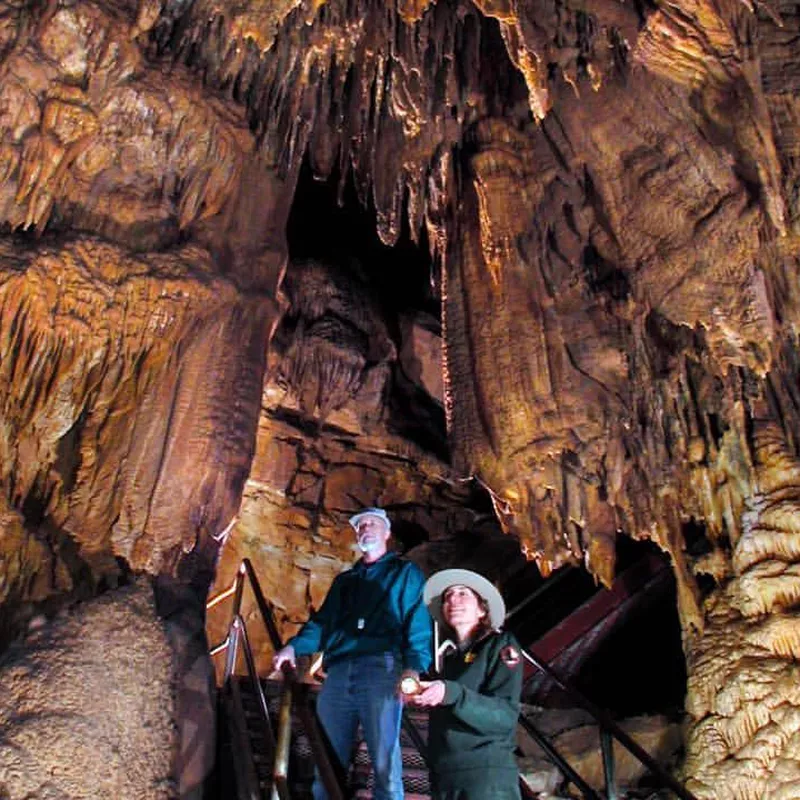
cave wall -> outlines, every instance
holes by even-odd
[[[451,537],[473,525],[476,515],[471,482],[461,482],[445,459],[414,439],[414,433],[443,423],[441,383],[426,377],[441,367],[441,337],[425,318],[387,317],[370,287],[355,274],[316,260],[289,263],[285,281],[287,311],[274,336],[260,412],[254,459],[243,493],[240,510],[222,552],[211,595],[216,596],[232,585],[242,559],[249,558],[273,607],[280,632],[287,639],[323,600],[334,577],[359,557],[348,518],[359,508],[375,505],[388,509],[393,525],[393,548],[423,560],[418,544]],[[250,633],[259,669],[268,674],[273,651],[249,591],[244,592],[243,618],[254,621]],[[224,639],[231,612],[230,602],[222,602],[209,612],[209,637],[215,643]],[[411,431],[393,409],[397,403],[414,412],[416,426]]]
[[[122,557],[134,570],[173,571],[184,552],[208,547],[236,512],[252,456],[268,339],[278,315],[277,287],[285,260],[286,183],[253,154],[254,142],[241,113],[206,95],[178,66],[164,70],[148,62],[134,39],[139,29],[131,9],[122,4],[55,4],[44,11],[20,2],[3,9],[2,194],[0,220],[9,232],[2,244],[2,310],[3,482],[11,509],[22,509],[32,529],[43,523],[75,538],[88,561],[98,554]]]

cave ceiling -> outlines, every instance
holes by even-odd
[[[330,576],[353,554],[332,534],[359,503],[386,502],[431,536],[469,526],[470,484],[482,488],[500,525],[546,575],[565,564],[583,564],[600,583],[612,583],[618,536],[654,541],[674,565],[693,699],[696,790],[725,779],[729,756],[753,733],[751,708],[722,699],[722,682],[748,681],[743,664],[756,657],[775,678],[800,652],[794,609],[800,597],[797,326],[800,318],[798,283],[800,14],[790,2],[559,0],[303,0],[222,2],[218,0],[5,0],[0,7],[0,471],[3,484],[0,601],[68,590],[87,563],[95,577],[118,570],[191,573],[197,563],[213,564],[233,525],[249,520],[231,546],[238,557],[267,522],[279,530],[266,555],[290,549],[305,576],[286,620],[319,599]],[[367,209],[381,244],[424,249],[431,289],[411,307],[387,309],[384,272],[405,281],[401,260],[381,257],[344,269],[317,253],[293,259],[287,233],[292,208],[310,179],[325,182],[339,199]],[[329,230],[311,213],[292,227],[312,242]],[[777,711],[782,759],[800,734]],[[766,796],[757,776],[739,796]],[[728,743],[719,753],[703,743],[721,737]],[[714,659],[736,650],[725,672]]]

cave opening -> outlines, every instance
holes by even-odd
[[[617,541],[616,585],[610,590],[596,584],[587,570],[579,566],[563,566],[546,580],[541,580],[534,599],[511,625],[519,640],[537,642],[533,649],[586,698],[620,718],[641,715],[663,714],[676,720],[682,714],[686,687],[686,669],[677,604],[676,583],[668,559],[652,542],[636,541],[620,535]],[[536,706],[567,709],[575,706],[575,699],[540,674],[534,674],[525,692],[526,701]]]
[[[391,376],[382,392],[387,426],[392,433],[407,439],[449,463],[441,379],[441,318],[437,268],[432,261],[425,229],[414,242],[406,213],[402,213],[402,227],[396,244],[387,247],[377,235],[376,211],[370,195],[364,206],[350,171],[344,179],[336,172],[324,181],[315,176],[308,159],[304,159],[287,225],[289,264],[284,285],[292,301],[276,340],[277,347],[286,349],[290,339],[309,334],[310,327],[335,345],[337,358],[347,349],[360,351],[367,371],[386,357]],[[317,280],[311,289],[292,288],[303,281],[298,274],[310,266],[327,274],[327,285]],[[332,299],[323,313],[321,295],[342,294],[341,302]],[[364,383],[364,371],[359,379],[351,381],[350,394],[357,394]],[[319,317],[309,325],[307,310],[313,306]],[[376,344],[384,331],[392,345]],[[323,316],[328,318],[327,332],[321,333]],[[301,324],[298,318],[305,313],[307,319]],[[375,316],[374,325],[364,318]]]
[[[419,232],[419,242],[414,242],[409,227],[407,213],[401,214],[402,226],[397,243],[392,246],[385,245],[377,235],[376,212],[371,195],[368,191],[368,206],[362,205],[351,171],[343,181],[338,170],[325,180],[316,176],[307,158],[302,164],[287,227],[287,237],[290,262],[318,258],[334,265],[340,270],[357,272],[386,308],[398,312],[421,311],[440,321],[439,297],[436,276],[429,252],[427,234],[424,228]]]
[[[667,558],[653,543],[619,537],[617,548],[619,561],[618,575],[648,560],[657,565],[652,577],[643,585],[639,597],[625,613],[623,623],[615,627],[598,645],[581,667],[574,682],[580,691],[599,705],[622,717],[661,713],[677,717],[683,712],[687,677],[680,622],[678,612],[676,580]]]

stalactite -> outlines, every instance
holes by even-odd
[[[175,67],[170,75],[171,89],[165,94],[161,69],[148,65],[131,38],[138,35],[135,23],[114,6],[107,9],[88,3],[53,8],[50,14],[37,18],[38,35],[21,38],[5,56],[3,67],[10,79],[2,82],[0,110],[0,173],[6,178],[0,194],[0,221],[13,229],[33,229],[41,234],[55,221],[62,227],[71,225],[142,248],[171,245],[185,232],[222,216],[241,189],[245,162],[255,161],[243,114],[205,101],[184,70]],[[152,22],[154,8],[142,8],[143,24]]]
[[[289,301],[287,324],[291,329],[291,337],[279,369],[279,380],[287,386],[298,399],[302,409],[311,416],[323,420],[332,412],[355,400],[360,391],[369,384],[376,367],[396,358],[396,352],[375,306],[355,279],[336,272],[331,266],[315,261],[300,261],[292,264],[287,274],[285,287]]]
[[[316,324],[313,331],[305,332],[289,351],[282,367],[281,377],[299,399],[301,408],[311,416],[325,419],[331,411],[338,409],[354,397],[360,385],[366,362],[358,347],[347,341],[340,325],[328,334],[333,333],[333,339],[320,330],[325,325]]]
[[[238,83],[237,93],[247,105],[252,123],[258,130],[264,153],[286,174],[294,174],[306,153],[322,178],[330,175],[337,161],[342,181],[352,169],[362,202],[369,196],[376,209],[378,235],[385,244],[395,244],[400,234],[402,215],[407,214],[413,237],[417,238],[429,204],[427,176],[434,170],[441,142],[456,142],[469,111],[465,101],[473,87],[462,83],[477,80],[477,72],[459,67],[460,62],[477,63],[473,50],[480,40],[463,36],[465,27],[478,27],[476,12],[454,1],[434,4],[412,22],[402,22],[394,4],[365,0],[357,3],[327,2],[311,14],[309,4],[286,4],[278,33],[258,42],[241,34],[240,22],[212,0],[207,0],[203,9],[177,7],[168,3],[153,33],[161,51],[169,50],[188,64],[203,63],[207,81],[220,87]]]

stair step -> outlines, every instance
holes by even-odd
[[[404,791],[404,796],[405,800],[430,800],[430,795],[426,793],[417,793],[406,791]],[[361,800],[368,800],[373,797],[371,790],[359,789],[354,792],[352,796]]]
[[[273,765],[272,758],[268,756],[267,740],[259,701],[249,680],[242,680],[239,686],[248,736],[257,779],[263,798],[269,797],[272,783],[271,773]],[[291,751],[289,769],[289,786],[291,796],[297,800],[310,800],[314,772],[310,743],[298,714],[293,714]],[[423,759],[405,730],[401,730],[404,793],[407,800],[428,800],[429,783],[427,768]],[[364,800],[371,798],[374,780],[365,741],[359,738],[349,776],[351,796]],[[262,681],[272,726],[276,724],[280,703],[282,684],[278,682]],[[426,711],[407,710],[406,714],[425,742],[427,739],[428,715]],[[312,704],[317,691],[312,691]]]
[[[412,753],[403,754],[402,762],[405,769],[415,770],[413,769],[423,770],[427,769],[425,762],[421,755],[416,751]],[[359,748],[356,752],[353,762],[355,768],[370,768],[371,764],[366,749]]]

